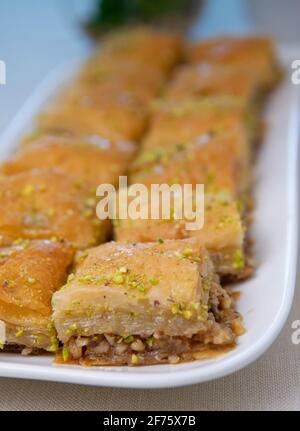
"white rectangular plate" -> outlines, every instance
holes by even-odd
[[[0,354],[0,376],[26,378],[103,386],[141,388],[155,388],[172,387],[203,382],[229,374],[242,368],[254,361],[268,348],[278,335],[287,318],[292,302],[296,277],[298,226],[297,189],[299,121],[300,116],[298,87],[290,83],[290,60],[288,50],[283,50],[282,61],[287,67],[286,79],[272,96],[269,102],[266,114],[268,126],[256,168],[255,196],[256,200],[255,221],[253,228],[253,236],[255,240],[255,257],[258,263],[257,275],[236,288],[243,293],[238,303],[238,308],[244,317],[247,329],[246,335],[240,337],[237,347],[232,351],[217,358],[178,365],[167,365],[147,367],[110,367],[82,368],[78,366],[55,365],[51,356],[29,357],[12,354]],[[15,146],[18,140],[32,125],[33,118],[40,108],[71,74],[75,66],[69,64],[61,70],[51,75],[35,92],[0,139],[0,158],[6,158]]]

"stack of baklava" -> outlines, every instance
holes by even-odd
[[[263,38],[226,38],[204,41],[185,48],[179,36],[146,28],[139,28],[108,36],[72,83],[38,117],[36,127],[13,156],[1,166],[0,195],[0,348],[21,351],[26,354],[43,350],[58,352],[61,361],[92,365],[141,365],[187,361],[203,357],[209,352],[234,347],[237,336],[244,332],[242,318],[235,309],[234,299],[220,284],[245,278],[252,272],[248,254],[247,227],[251,205],[251,166],[260,133],[260,111],[266,95],[278,80],[279,70],[270,40]],[[113,227],[110,221],[96,218],[96,187],[104,183],[117,185],[119,176],[127,173],[131,184],[140,183],[150,188],[152,184],[205,184],[204,227],[199,230],[186,230],[186,221],[172,218],[157,220],[118,220]]]

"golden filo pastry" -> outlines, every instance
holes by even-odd
[[[93,57],[80,74],[76,83],[77,88],[81,93],[85,92],[88,94],[92,91],[99,98],[118,92],[120,96],[133,98],[144,104],[148,104],[154,98],[152,97],[161,91],[165,82],[166,74],[155,64],[148,64],[135,60],[128,60],[121,62],[115,60],[114,57],[102,59],[102,62]]]
[[[95,209],[96,204],[94,192],[89,185],[78,181],[55,169],[42,170],[36,169],[1,178],[0,185],[0,237],[2,244],[10,244],[18,238],[35,239],[50,239],[54,237],[58,239],[65,239],[77,248],[83,248],[97,244],[106,239],[109,228],[108,222],[97,220]]]
[[[3,163],[0,167],[0,172],[5,175],[11,175],[22,172],[29,171],[36,168],[47,169],[54,167],[68,175],[73,177],[77,182],[90,183],[92,188],[104,183],[117,184],[119,176],[125,174],[129,164],[136,150],[136,146],[133,142],[124,140],[118,141],[110,141],[99,136],[95,135],[79,138],[66,137],[57,135],[45,134],[31,140],[31,143],[15,153],[11,158]]]
[[[63,242],[44,240],[39,241],[17,240],[12,246],[0,249],[0,348],[6,351],[23,350],[23,353],[29,353],[38,349],[42,349],[53,352],[57,350],[58,344],[54,327],[51,320],[51,301],[53,293],[65,283],[75,250]]]
[[[194,64],[186,64],[178,68],[174,73],[173,77],[168,84],[164,96],[165,99],[179,102],[187,99],[205,97],[220,95],[239,97],[249,104],[253,104],[258,102],[260,98],[260,88],[256,78],[252,74],[248,72],[246,67],[242,65],[238,66],[226,65],[219,65],[202,62]]]
[[[203,184],[207,193],[223,191],[230,193],[238,199],[242,195],[248,192],[251,184],[250,177],[251,154],[247,134],[242,129],[230,131],[215,136],[212,132],[204,133],[191,141],[165,146],[141,149],[140,153],[130,166],[129,175],[132,183],[141,183],[150,187],[153,184]]]
[[[109,139],[138,139],[146,128],[150,108],[149,103],[158,93],[164,80],[171,69],[179,59],[181,51],[181,38],[173,33],[153,31],[147,28],[136,29],[117,32],[107,37],[100,49],[87,64],[77,79],[38,118],[37,127],[45,131],[64,133],[87,134],[97,134],[102,135]]]
[[[202,222],[197,229],[192,229],[188,228],[188,223],[195,221],[190,215],[182,212],[184,218],[178,219],[171,214],[169,218],[160,217],[156,219],[131,218],[129,213],[128,219],[118,219],[114,221],[114,231],[115,239],[119,242],[151,242],[163,240],[194,238],[201,242],[209,252],[217,273],[224,278],[229,279],[238,279],[247,278],[252,272],[251,266],[245,249],[246,243],[244,223],[241,216],[239,206],[236,200],[232,198],[230,194],[224,193],[219,193],[213,194],[205,193],[204,210],[203,214],[197,214],[198,219]],[[141,201],[141,214],[145,205],[150,209],[150,194],[149,201]],[[129,203],[134,199],[128,196]]]
[[[182,37],[178,34],[173,32],[154,29],[149,27],[140,27],[122,30],[117,32],[113,32],[104,38],[103,43],[100,47],[99,53],[94,55],[94,63],[98,58],[99,63],[106,62],[108,58],[119,64],[130,61],[135,61],[147,65],[155,65],[161,70],[166,73],[179,61],[182,55],[183,46]]]
[[[45,109],[37,118],[37,129],[46,132],[79,135],[100,135],[112,140],[120,140],[124,139],[133,140],[137,139],[145,129],[148,113],[144,106],[136,100],[130,97],[121,97],[120,93],[105,95],[94,94],[93,91],[80,93],[75,87],[74,90],[68,91]]]
[[[195,140],[205,134],[209,133],[215,136],[225,134],[234,131],[242,134],[246,132],[250,147],[258,138],[260,130],[260,125],[256,113],[240,98],[233,96],[216,95],[214,96],[196,99],[188,99],[179,103],[172,101],[162,101],[156,105],[151,121],[149,129],[143,140],[143,148],[150,148],[177,145]]]
[[[79,262],[75,273],[69,277],[67,284],[53,296],[53,319],[60,340],[64,345],[62,354],[64,362],[77,361],[82,364],[95,365],[142,365],[191,360],[206,346],[233,346],[236,338],[236,323],[242,324],[239,315],[234,309],[231,299],[219,284],[209,257],[205,250],[195,241],[162,241],[161,243],[135,244],[108,243],[87,251],[79,257]]]
[[[248,72],[252,74],[259,81],[262,91],[268,90],[274,86],[278,80],[281,74],[279,65],[272,40],[268,37],[264,36],[248,36],[242,37],[224,36],[220,36],[191,44],[187,49],[186,55],[189,62],[208,62],[219,65],[230,65],[236,67],[241,65],[247,68]]]

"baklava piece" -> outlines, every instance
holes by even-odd
[[[144,28],[140,28],[121,32],[108,36],[104,41],[100,49],[87,64],[77,79],[38,118],[38,128],[50,132],[102,135],[110,139],[138,139],[145,130],[150,112],[149,104],[161,89],[162,84],[170,70],[179,59],[181,52],[181,39],[176,35]]]
[[[218,95],[229,96],[234,96],[242,99],[251,104],[256,102],[258,98],[258,83],[254,76],[247,72],[246,68],[242,66],[238,67],[223,65],[225,66],[206,63],[198,63],[185,65],[179,68],[175,73],[173,78],[168,85],[164,96],[165,99],[179,102],[192,98],[209,97]]]
[[[215,136],[211,133],[204,134],[197,137],[193,141],[166,146],[141,149],[139,155],[130,166],[129,175],[132,183],[141,183],[150,187],[153,184],[204,184],[206,192],[226,191],[238,198],[249,190],[251,182],[250,167],[250,150],[246,134],[242,129],[231,131]]]
[[[255,36],[241,37],[237,38],[228,36],[218,37],[195,43],[190,46],[187,51],[188,60],[194,62],[206,62],[218,65],[227,65],[235,67],[242,66],[257,79],[261,87],[261,91],[270,90],[277,82],[281,74],[280,66],[276,57],[272,40],[270,38],[262,36]]]
[[[84,365],[145,365],[167,363],[174,363],[196,359],[207,348],[234,347],[237,335],[243,333],[243,326],[239,314],[235,311],[232,299],[220,285],[214,271],[208,254],[195,241],[167,241],[162,243],[140,244],[131,244],[109,243],[89,250],[81,257],[75,274],[70,276],[66,285],[53,296],[53,317],[59,340],[63,343],[62,358],[65,363],[76,361]]]
[[[74,253],[73,249],[64,243],[45,240],[39,241],[17,240],[12,246],[0,249],[0,349],[4,351],[23,351],[24,355],[41,349],[53,352],[59,348],[55,330],[51,320],[51,301],[53,293],[65,283]]]
[[[116,32],[109,35],[105,38],[100,48],[98,56],[99,64],[106,61],[108,57],[120,65],[125,62],[134,61],[150,66],[155,65],[166,74],[180,59],[182,54],[182,40],[181,36],[173,32],[161,31],[147,27],[140,27],[132,29]],[[97,58],[97,53],[94,57],[95,61]]]
[[[26,146],[18,152],[7,161],[3,163],[0,169],[4,175],[10,175],[31,170],[36,168],[45,169],[54,167],[72,177],[79,182],[89,182],[91,186],[96,187],[103,183],[118,184],[119,175],[125,174],[129,163],[132,158],[136,148],[135,144],[129,141],[112,141],[96,136],[92,136],[80,139],[75,138],[51,135],[45,135],[32,140],[31,145]]]
[[[228,194],[224,193],[210,194],[206,193],[204,206],[203,225],[201,228],[193,230],[187,229],[187,224],[196,220],[191,218],[179,219],[175,219],[171,213],[170,218],[150,219],[130,219],[130,213],[128,219],[119,219],[114,221],[114,231],[115,239],[119,242],[151,242],[163,240],[194,238],[201,242],[209,252],[214,263],[216,272],[224,279],[229,280],[233,280],[246,278],[250,276],[252,272],[251,260],[246,249],[245,227],[241,218],[239,204]],[[144,210],[142,206],[146,205],[150,209],[150,202],[141,202],[141,214]],[[202,217],[198,215],[199,221]],[[132,198],[128,198],[130,203]],[[160,205],[161,201],[156,203]]]
[[[35,239],[50,239],[54,237],[58,239],[65,239],[80,249],[98,244],[106,238],[109,228],[107,220],[102,222],[96,218],[96,201],[94,192],[90,186],[64,174],[58,170],[42,170],[38,169],[0,178],[0,237],[3,245],[9,245],[18,238]]]
[[[122,97],[118,94],[99,95],[94,93],[92,89],[88,91],[81,91],[74,85],[56,100],[43,112],[37,117],[37,129],[49,133],[57,133],[81,135],[98,135],[106,137],[113,140],[123,140],[121,139],[133,140],[137,139],[145,129],[148,113],[146,108],[135,100],[129,97]]]
[[[250,146],[258,140],[260,131],[260,124],[256,114],[243,100],[233,96],[221,96],[209,97],[185,100],[179,103],[171,101],[164,101],[159,103],[155,106],[149,130],[143,141],[143,148],[149,148],[171,146],[193,141],[200,139],[204,135],[222,136],[229,132],[246,133]]]

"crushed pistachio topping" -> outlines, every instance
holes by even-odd
[[[200,311],[198,315],[198,320],[202,321],[206,321],[208,317],[209,306],[205,303],[201,301],[200,304]]]
[[[153,277],[155,278],[150,278],[149,280],[150,284],[154,286],[158,284],[159,282],[158,278]]]
[[[211,281],[210,279],[206,279],[202,281],[202,287],[204,291],[206,291],[210,290],[211,285]]]
[[[130,336],[124,337],[123,340],[126,344],[131,344],[134,340],[134,338],[131,334]]]
[[[98,281],[96,278],[90,275],[86,275],[79,277],[79,282],[84,283],[94,283]]]
[[[192,312],[188,309],[187,309],[186,305],[178,303],[174,303],[176,304],[172,304],[171,309],[172,314],[177,315],[179,315],[188,320],[192,317]]]
[[[198,263],[202,261],[201,260],[199,256],[193,256],[194,252],[191,248],[187,248],[182,251],[182,252],[178,250],[174,252],[174,256],[175,256],[182,259],[187,259],[191,261],[192,262]]]
[[[25,186],[24,187],[21,192],[22,196],[27,197],[31,196],[34,190],[34,187],[32,185],[28,184]]]
[[[69,357],[70,359],[70,354],[68,348],[65,346],[63,346],[62,354],[63,360],[64,362],[68,361]]]
[[[124,284],[125,280],[124,276],[120,274],[116,274],[112,279],[113,282],[117,284]]]
[[[150,149],[146,151],[144,151],[141,155],[139,159],[142,162],[159,162],[163,160],[165,155],[166,155],[166,152],[164,148],[157,147],[157,148]]]
[[[23,335],[24,334],[24,330],[22,329],[18,329],[15,334],[17,338],[18,337],[19,337]]]
[[[191,257],[193,254],[193,250],[191,248],[187,248],[183,250],[183,256],[187,257]]]
[[[136,285],[136,289],[141,292],[144,292],[145,291],[145,287],[143,283],[139,283]]]
[[[139,361],[139,357],[135,354],[132,354],[131,357],[131,361],[132,365],[138,365]]]
[[[18,246],[22,246],[23,248],[27,248],[29,246],[30,242],[28,239],[19,238],[17,239],[13,242],[13,245]]]
[[[147,338],[146,343],[149,347],[152,347],[154,343],[155,340],[153,336],[151,336]]]
[[[192,317],[192,312],[189,310],[184,310],[183,313],[183,317],[188,320]]]
[[[73,273],[69,274],[69,275],[67,279],[67,283],[69,283],[73,281],[75,277],[75,275],[76,274]]]
[[[12,280],[6,279],[8,280],[4,280],[2,284],[3,288],[4,287],[12,288],[15,287],[15,283],[16,284],[14,280]]]
[[[68,327],[66,333],[67,331],[68,335],[72,335],[78,328],[77,324],[75,323],[72,324]]]
[[[236,269],[240,270],[244,268],[245,266],[245,262],[244,255],[242,251],[243,250],[236,250],[234,254],[233,261],[233,268]]]
[[[56,335],[52,335],[54,336],[51,336],[51,343],[49,347],[48,346],[47,351],[52,352],[56,352],[58,349],[59,345]]]
[[[77,260],[82,260],[86,258],[87,256],[88,258],[89,253],[86,251],[82,251],[84,252],[79,252],[77,256]]]
[[[233,217],[227,216],[223,216],[219,221],[217,225],[217,228],[222,228],[227,225],[232,224],[234,221]]]

